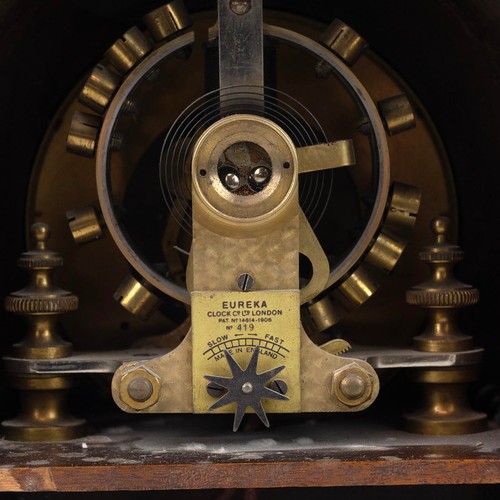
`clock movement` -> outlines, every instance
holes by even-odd
[[[490,333],[495,318],[497,259],[494,238],[499,211],[496,188],[494,121],[500,114],[496,100],[499,44],[482,45],[459,25],[467,9],[426,2],[407,11],[386,1],[380,9],[357,2],[263,2],[259,0],[222,0],[207,2],[70,2],[53,7],[27,2],[27,9],[45,19],[54,8],[54,22],[39,30],[40,44],[21,37],[30,28],[22,22],[12,26],[6,60],[21,61],[26,78],[11,76],[11,108],[20,107],[12,123],[4,115],[12,157],[5,166],[3,267],[5,300],[3,362],[6,402],[3,429],[7,441],[65,441],[92,434],[96,407],[112,418],[144,419],[156,414],[203,414],[208,424],[217,413],[229,433],[308,419],[312,413],[334,421],[339,413],[389,412],[409,434],[458,435],[487,431],[489,417],[497,415],[496,339]],[[468,2],[472,27],[499,42],[482,15],[481,2]],[[20,16],[24,9],[13,5],[4,18]],[[72,14],[74,34],[66,23]]]

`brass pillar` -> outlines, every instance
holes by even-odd
[[[456,319],[456,313],[459,308],[477,303],[479,299],[479,292],[476,288],[458,281],[453,275],[453,266],[463,260],[464,254],[461,248],[448,242],[450,223],[448,218],[442,216],[433,219],[431,227],[435,235],[435,244],[425,247],[419,255],[420,259],[431,267],[431,277],[421,284],[411,288],[406,295],[407,303],[425,308],[429,311],[427,324],[423,333],[414,338],[414,349],[427,352],[455,352],[473,349],[473,339],[460,331]],[[470,408],[467,396],[467,385],[477,379],[479,366],[426,369],[415,370],[413,374],[414,381],[421,385],[422,394],[421,407],[414,412],[405,416],[406,427],[410,432],[439,435],[467,434],[486,430],[487,424],[486,414],[476,412]]]
[[[64,263],[60,255],[47,249],[47,244],[50,234],[50,226],[38,222],[31,227],[33,249],[22,254],[18,261],[18,266],[29,271],[31,276],[29,284],[21,290],[14,292],[5,299],[6,311],[27,316],[29,325],[25,338],[13,347],[12,355],[18,358],[31,359],[52,359],[70,356],[72,349],[71,344],[61,339],[57,330],[57,319],[60,314],[76,310],[78,306],[78,297],[52,284],[52,272]],[[70,376],[52,376],[17,373],[9,373],[11,386],[19,391],[21,407],[19,415],[13,419],[4,421],[2,425],[6,439],[25,441],[60,441],[82,436],[85,432],[85,422],[70,415],[66,407],[66,395],[73,382]]]

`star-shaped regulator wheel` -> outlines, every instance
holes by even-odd
[[[246,368],[243,370],[228,351],[224,351],[225,356],[231,370],[233,378],[207,375],[204,376],[205,379],[227,390],[225,394],[209,408],[210,411],[227,405],[232,403],[236,403],[236,409],[233,427],[233,431],[237,431],[247,408],[252,408],[266,427],[270,426],[268,419],[261,402],[262,399],[284,400],[288,400],[288,397],[267,387],[264,385],[286,367],[282,366],[257,374],[257,368],[258,358],[260,350],[256,347]]]

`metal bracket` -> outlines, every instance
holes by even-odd
[[[8,373],[57,375],[70,374],[113,374],[124,363],[136,361],[147,361],[167,353],[169,351],[157,349],[140,349],[134,350],[129,350],[98,352],[85,352],[77,353],[70,357],[54,359],[25,359],[10,357],[3,357],[5,369]],[[439,368],[479,365],[484,349],[478,348],[467,351],[436,353],[422,352],[407,348],[399,348],[363,347],[359,346],[340,356],[344,358],[364,360],[376,370],[387,369]]]

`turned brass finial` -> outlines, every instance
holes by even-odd
[[[26,316],[29,323],[27,334],[21,342],[13,346],[13,356],[18,358],[35,359],[50,359],[70,356],[73,345],[62,340],[57,332],[57,319],[61,314],[75,310],[78,306],[78,300],[76,296],[56,286],[52,280],[53,271],[64,263],[59,254],[48,249],[47,244],[50,237],[50,227],[43,223],[35,223],[30,227],[31,250],[23,253],[18,260],[18,266],[30,272],[30,283],[24,288],[9,295],[5,300],[5,307],[7,311]],[[70,415],[66,407],[67,392],[74,385],[71,377],[66,375],[55,376],[16,372],[10,374],[10,386],[19,391],[20,412],[17,417],[2,423],[6,439],[26,441],[57,441],[70,439],[83,435],[85,431],[85,422]]]
[[[46,249],[46,243],[47,243],[51,233],[49,225],[44,223],[34,223],[30,229],[30,234],[32,239],[36,245],[36,250],[42,251]]]
[[[422,283],[411,288],[406,294],[406,300],[409,304],[416,305],[429,310],[429,318],[427,326],[423,333],[414,339],[414,347],[419,350],[430,352],[443,352],[467,350],[473,348],[473,339],[460,331],[456,321],[457,310],[462,307],[476,304],[479,299],[479,291],[475,288],[456,279],[453,274],[453,266],[464,259],[464,253],[460,247],[448,241],[451,223],[448,217],[440,216],[432,220],[431,228],[435,236],[435,242],[422,250],[419,255],[421,261],[425,262],[431,267],[431,277]]]
[[[56,358],[70,355],[72,349],[71,344],[62,340],[57,331],[57,317],[61,314],[75,310],[78,306],[78,297],[62,289],[53,284],[52,277],[54,270],[63,265],[63,259],[58,253],[47,249],[47,243],[50,237],[50,227],[43,223],[36,223],[31,226],[30,233],[32,241],[32,249],[22,254],[18,260],[19,267],[28,270],[31,275],[29,284],[24,288],[9,295],[5,300],[5,307],[7,311],[27,316],[29,323],[28,331],[23,341],[13,346],[13,356],[24,358]]]
[[[432,221],[431,228],[435,236],[434,243],[424,248],[418,256],[431,267],[431,277],[423,283],[414,287],[407,292],[406,299],[409,304],[417,305],[428,310],[428,323],[423,333],[414,338],[414,347],[419,350],[430,352],[451,352],[473,349],[473,339],[460,331],[456,321],[456,313],[459,308],[477,303],[479,299],[479,293],[476,288],[458,281],[453,275],[453,266],[464,259],[464,253],[459,246],[450,243],[448,239],[451,223],[447,217],[439,216]],[[484,431],[487,426],[486,414],[476,412],[470,408],[467,398],[467,385],[478,378],[479,366],[471,365],[451,368],[419,369],[413,372],[414,381],[421,385],[422,396],[419,409],[405,416],[406,429],[412,432],[428,434],[463,434]]]

